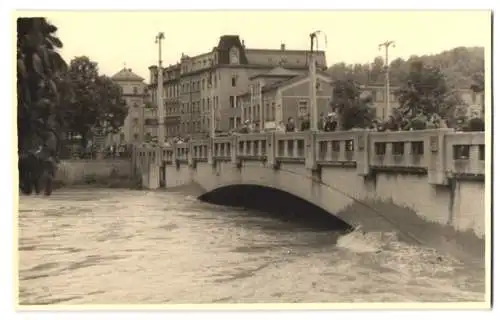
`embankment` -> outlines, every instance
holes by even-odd
[[[132,188],[136,189],[140,187],[140,181],[134,178],[131,161],[126,159],[111,159],[97,160],[78,159],[74,160],[64,160],[59,164],[55,179],[54,185],[58,188],[65,187],[86,186],[110,188]]]

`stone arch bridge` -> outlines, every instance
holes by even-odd
[[[241,184],[262,186],[277,189],[294,195],[312,203],[337,216],[351,225],[361,225],[365,228],[394,228],[419,241],[434,238],[441,242],[455,242],[461,239],[484,241],[487,220],[485,214],[485,132],[458,133],[448,129],[401,132],[383,132],[361,131],[335,132],[264,133],[248,134],[194,141],[169,147],[137,147],[134,152],[133,165],[136,174],[141,176],[144,187],[149,189],[170,188],[196,183],[208,192],[220,188]]]

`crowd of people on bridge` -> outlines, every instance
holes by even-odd
[[[459,120],[452,126],[448,120],[444,119],[437,114],[427,115],[419,113],[410,120],[396,115],[392,115],[385,121],[375,119],[367,125],[355,127],[349,130],[370,130],[379,132],[396,131],[408,131],[432,129],[445,128],[452,128],[456,131],[484,131],[484,120],[477,116],[467,120]],[[288,133],[289,132],[302,132],[311,130],[311,119],[310,114],[307,114],[300,118],[298,126],[294,117],[288,117],[286,124],[281,121],[274,127],[267,129],[262,129],[257,121],[245,120],[241,126],[226,132],[216,131],[216,136],[228,136],[242,134],[261,133],[271,131]],[[320,113],[316,128],[318,131],[327,132],[341,131],[340,116],[335,112],[329,112],[328,114]],[[166,146],[185,143],[191,141],[191,136],[176,136],[168,139],[164,144]],[[204,138],[208,138],[209,134],[207,132]]]
[[[484,120],[477,116],[467,120],[458,120],[456,124],[451,125],[450,121],[444,119],[436,113],[430,115],[426,115],[421,112],[411,119],[407,119],[393,115],[389,116],[388,120],[382,121],[378,119],[374,119],[369,125],[355,127],[349,130],[363,129],[380,132],[393,131],[408,131],[447,128],[452,128],[456,131],[484,131]],[[301,120],[298,127],[294,117],[288,117],[286,124],[280,122],[273,130],[279,132],[298,132],[311,130],[311,118],[308,113]],[[336,112],[331,112],[326,115],[320,114],[316,129],[325,132],[332,132],[342,130],[340,124],[339,117]],[[266,131],[259,128],[257,122],[246,120],[239,129],[231,131],[232,134],[238,133],[242,134],[255,133]]]

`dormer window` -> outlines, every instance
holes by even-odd
[[[230,51],[230,63],[233,64],[239,64],[239,50],[237,48],[233,47]]]

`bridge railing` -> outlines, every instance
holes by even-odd
[[[309,136],[309,132],[280,133],[275,133],[275,160],[282,162],[305,162],[306,156],[306,141]]]
[[[321,132],[316,134],[316,146],[315,150],[317,163],[321,165],[356,165],[357,158],[356,156],[357,150],[356,146],[357,142],[356,139],[359,133],[355,131],[349,131],[345,132]]]
[[[216,137],[213,141],[213,151],[212,156],[214,160],[222,160],[227,161],[231,160],[231,157],[234,151],[233,152],[234,146],[234,137],[230,136],[226,136],[228,137]]]
[[[446,170],[448,175],[459,176],[467,176],[471,177],[478,176],[484,176],[485,172],[485,136],[483,132],[474,132],[460,133],[448,133],[445,138],[446,155]]]
[[[208,140],[195,140],[189,144],[190,146],[190,152],[192,159],[196,161],[197,162],[207,162],[208,160],[208,148],[210,141]]]
[[[430,183],[439,184],[446,183],[447,179],[454,176],[485,177],[485,132],[455,132],[450,129],[431,130],[394,132],[376,132],[364,130],[341,132],[304,132],[284,133],[278,132],[246,134],[202,140],[194,140],[187,143],[173,145],[169,147],[153,147],[141,146],[134,149],[134,168],[141,170],[148,167],[152,163],[184,163],[228,161],[239,164],[243,160],[253,160],[266,161],[271,165],[288,162],[303,163],[310,169],[327,166],[354,166],[360,175],[367,175],[375,171],[403,171],[427,174]]]
[[[190,151],[190,143],[183,143],[181,144],[177,144],[173,145],[174,152],[175,156],[175,160],[180,163],[187,163],[189,159]]]
[[[370,137],[369,164],[372,169],[385,170],[396,170],[419,171],[426,172],[432,164],[429,163],[433,160],[432,153],[438,151],[433,149],[437,147],[432,145],[434,139],[438,137],[436,130],[425,130],[421,131],[382,132],[374,132],[370,133]]]
[[[272,141],[268,141],[268,134],[264,133],[259,133],[255,134],[236,135],[237,151],[236,156],[240,159],[245,159],[264,160],[267,158],[268,150],[268,146],[269,142],[272,146]]]

